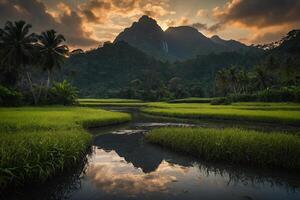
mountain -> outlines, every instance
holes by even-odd
[[[212,52],[219,52],[222,48],[220,45],[216,44],[202,34],[196,29],[192,27],[186,26],[181,26],[179,27],[172,27],[168,28],[165,32],[165,36],[169,51],[167,52],[176,58],[180,60],[192,58],[198,56],[196,55],[201,55],[208,54]]]
[[[298,55],[299,58],[300,46],[300,30],[293,30],[289,32],[282,40],[277,42],[279,45],[273,49],[271,50],[277,52],[281,52]]]
[[[117,36],[114,42],[124,41],[133,46],[147,53],[148,54],[160,59],[167,58],[169,58],[167,46],[165,38],[164,32],[154,19],[151,18],[147,16],[144,16],[140,18],[138,22],[134,22],[130,28],[127,28]]]
[[[216,53],[238,51],[238,52],[252,50],[257,48],[247,46],[239,42],[232,40],[227,41],[215,36],[211,38],[208,38],[201,33],[195,28],[188,26],[170,27],[164,32],[155,20],[147,16],[142,16],[137,23],[135,21],[131,27],[127,28],[116,37],[115,42],[124,41],[152,56],[161,60],[169,60],[173,61],[178,60],[184,60],[194,58],[199,55],[207,55],[211,53]]]
[[[226,51],[245,51],[250,49],[251,47],[248,46],[240,42],[233,40],[225,40],[220,38],[219,36],[215,35],[210,38],[214,43],[221,45],[226,49],[228,50]]]

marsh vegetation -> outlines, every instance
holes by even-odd
[[[286,133],[280,133],[272,132],[267,133],[256,131],[252,131],[235,128],[220,129],[204,128],[162,128],[152,130],[146,137],[147,141],[170,148],[178,152],[181,152],[192,155],[204,160],[210,160],[221,162],[228,162],[234,164],[243,164],[261,167],[282,168],[282,169],[299,170],[300,168],[300,161],[299,157],[300,153],[300,139],[299,135],[290,135]]]
[[[266,122],[299,125],[300,121],[300,108],[299,104],[289,103],[237,103],[230,105],[220,105],[183,103],[179,104],[161,103],[150,103],[148,108],[141,110],[146,113],[165,116],[187,118],[201,119],[202,118],[209,119],[207,118],[216,119],[232,120],[239,121],[249,121]]]
[[[0,124],[0,180],[1,188],[8,186],[18,186],[27,183],[42,182],[55,175],[71,167],[85,157],[88,148],[92,138],[85,128],[95,127],[122,123],[130,120],[130,115],[91,108],[61,107],[23,107],[21,108],[0,108],[0,115],[1,119]]]

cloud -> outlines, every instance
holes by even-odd
[[[190,20],[186,17],[180,17],[182,18],[171,20],[166,20],[165,22],[168,27],[181,26],[186,26],[190,25]]]
[[[165,8],[159,5],[153,5],[149,3],[147,4],[146,5],[146,6],[142,8],[143,13],[151,17],[155,17],[156,18],[164,16],[169,14],[173,14],[173,12],[171,11],[166,10]]]
[[[208,17],[208,15],[209,15],[207,10],[201,9],[197,11],[196,16],[201,17]]]
[[[106,22],[107,21],[107,17],[109,12],[112,8],[111,2],[102,0],[90,0],[85,3],[78,5],[78,9],[80,13],[84,16],[88,23],[98,23],[102,24]]]
[[[43,2],[36,0],[0,0],[0,10],[1,16],[0,20],[1,26],[7,21],[24,20],[29,23],[33,25],[33,31],[37,32],[46,31],[44,30],[54,29],[65,36],[69,45],[74,46],[86,47],[95,45],[98,41],[92,38],[91,37],[92,33],[85,28],[83,20],[77,12],[71,11],[69,7],[65,4],[58,4],[58,9],[62,13],[51,13]]]
[[[241,29],[245,29],[249,31],[248,39],[243,38],[249,42],[247,43],[263,43],[270,42],[281,39],[287,32],[300,26],[300,0],[231,0],[223,6],[214,8],[213,11],[213,16],[216,23],[211,26],[209,30],[213,32],[225,30],[228,30],[233,27]]]
[[[40,32],[50,29],[54,29],[65,36],[69,45],[73,47],[85,48],[86,49],[94,46],[98,46],[99,41],[108,40],[108,39],[112,40],[120,31],[145,14],[150,16],[158,20],[162,17],[175,14],[176,13],[169,8],[169,0],[160,0],[156,1],[148,0],[86,0],[75,3],[70,1],[56,0],[51,1],[31,0],[0,0],[0,28],[8,20],[13,21],[22,19],[33,25],[33,32]],[[111,28],[115,29],[111,33]]]
[[[208,29],[207,24],[201,23],[195,23],[191,25],[193,27],[199,30],[207,30]]]
[[[282,25],[288,23],[300,22],[300,1],[296,0],[230,0],[223,8],[217,7],[214,9],[213,14],[220,22],[225,23],[238,23],[245,26],[249,27],[264,28],[270,26]]]
[[[158,1],[142,0],[90,0],[78,6],[80,11],[87,20],[88,22],[93,23],[103,23],[107,22],[110,16],[114,15],[118,15],[124,17],[140,16],[145,14],[152,17],[157,18],[170,14],[174,14],[174,12],[167,9],[167,4],[162,0]]]
[[[208,25],[204,23],[201,23],[197,22],[199,23],[195,23],[188,25],[191,26],[199,30],[200,31],[207,31],[209,33],[216,33],[216,32],[221,30],[222,28],[223,30],[223,26],[220,24],[215,24],[211,26]]]

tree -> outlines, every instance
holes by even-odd
[[[39,45],[41,56],[41,61],[40,61],[42,65],[44,70],[47,71],[47,76],[46,93],[45,95],[47,99],[48,90],[50,86],[52,72],[55,68],[60,69],[62,64],[67,56],[67,55],[69,51],[67,46],[62,44],[65,40],[64,36],[60,34],[57,34],[56,31],[52,30],[47,30],[49,31],[42,32],[40,36],[38,37],[39,41]]]
[[[229,68],[227,73],[228,77],[229,85],[231,89],[231,91],[235,94],[239,93],[238,92],[238,75],[239,69],[235,66],[233,66]]]
[[[38,100],[35,94],[31,78],[29,71],[28,66],[34,64],[34,55],[36,48],[35,44],[37,40],[37,36],[33,33],[29,33],[29,31],[32,26],[24,21],[20,21],[12,22],[8,21],[5,25],[3,29],[0,29],[0,47],[2,50],[3,57],[1,59],[1,65],[8,66],[9,69],[14,69],[20,71],[23,69],[26,73],[28,82],[31,92],[33,96],[34,102],[36,105]]]
[[[222,95],[226,96],[228,94],[229,90],[229,89],[228,72],[226,68],[219,70],[216,75],[216,86],[217,90],[221,92],[221,96]]]
[[[268,74],[267,70],[266,70],[261,66],[257,66],[254,71],[255,75],[255,81],[257,85],[258,88],[261,89],[266,89],[270,84],[271,79],[269,74]]]

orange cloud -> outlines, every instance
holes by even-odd
[[[190,24],[190,20],[186,17],[180,17],[182,18],[171,20],[166,20],[165,22],[168,27],[181,26],[185,26]]]
[[[213,9],[213,16],[217,22],[213,25],[215,30],[227,29],[231,26],[242,29],[248,29],[251,33],[249,38],[245,39],[250,43],[263,43],[272,41],[280,39],[285,34],[292,29],[298,28],[300,24],[300,1],[290,0],[230,0],[225,6],[221,7],[217,7]]]

